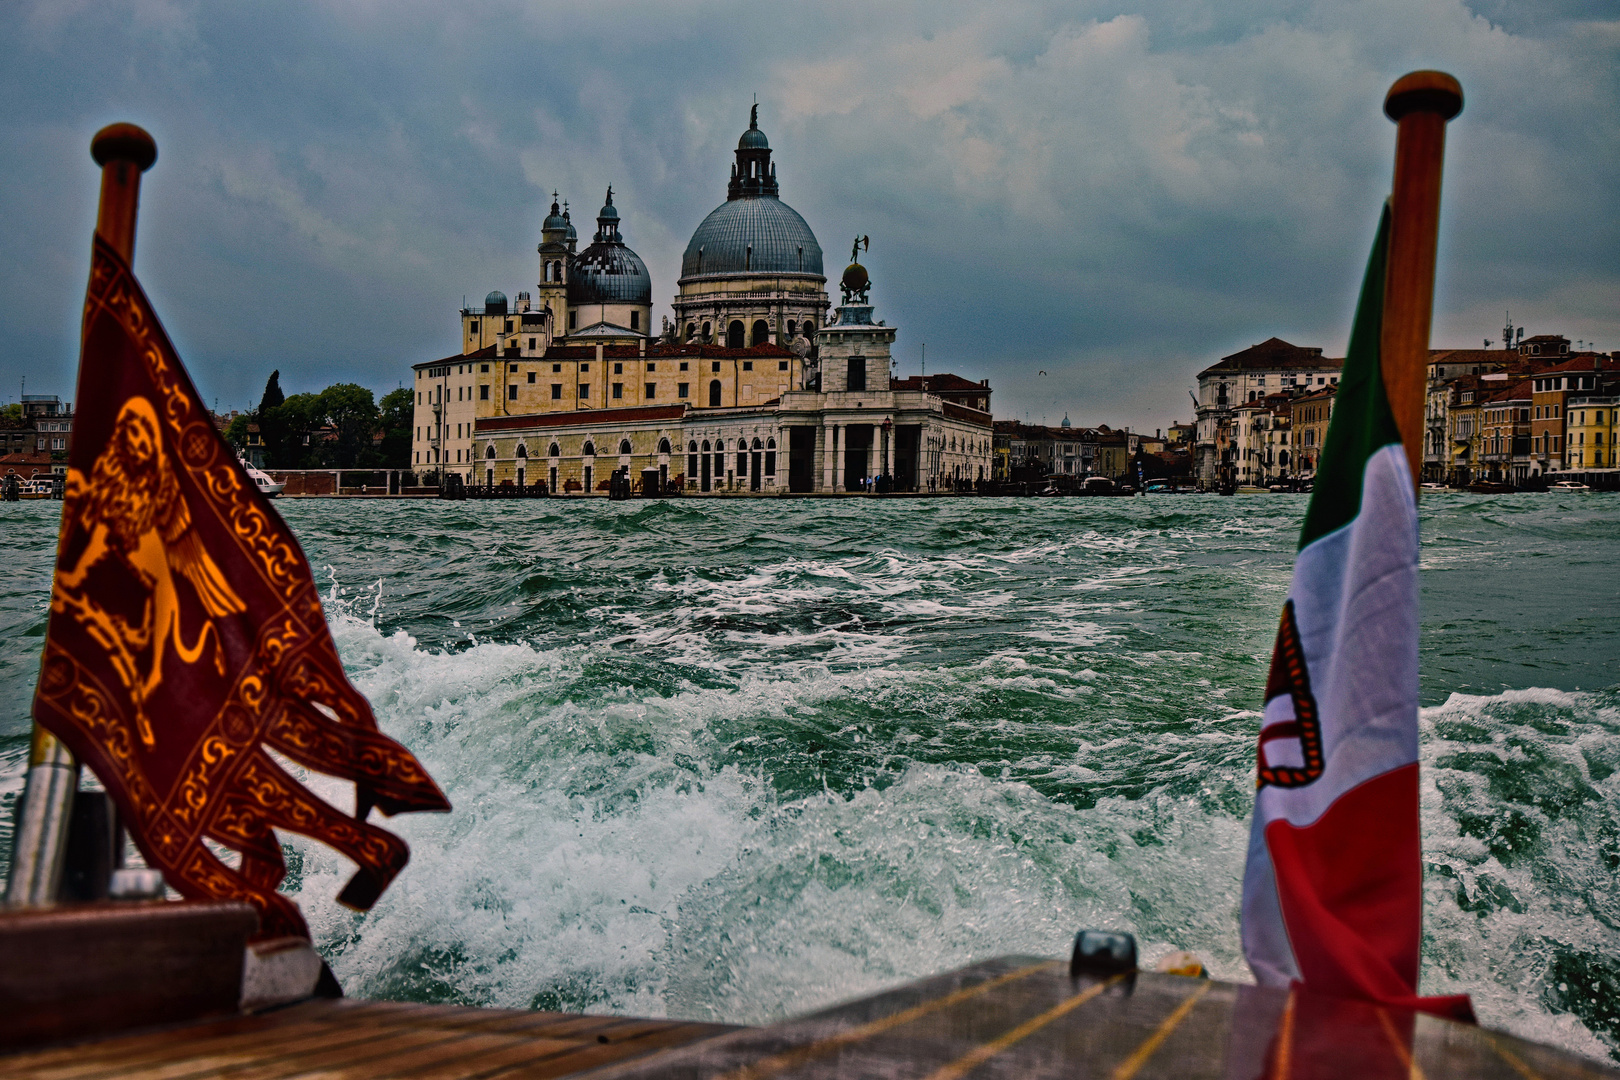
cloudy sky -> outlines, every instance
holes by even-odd
[[[9,1],[0,12],[0,402],[26,391],[70,396],[98,178],[86,146],[100,125],[129,119],[153,132],[161,154],[145,183],[136,268],[204,394],[227,409],[255,402],[272,367],[290,392],[350,379],[383,392],[408,378],[408,365],[455,351],[461,301],[535,286],[539,224],[554,187],[571,200],[583,235],[611,182],[628,240],[653,270],[656,324],[668,307],[687,237],[723,196],[732,151],[756,93],[786,199],[811,223],[835,278],[854,234],[868,234],[877,314],[899,328],[900,373],[916,373],[925,342],[930,370],[992,379],[997,416],[1158,427],[1187,414],[1193,374],[1216,358],[1274,335],[1342,355],[1353,296],[1392,165],[1393,127],[1379,112],[1388,84],[1408,70],[1436,66],[1460,78],[1468,104],[1450,130],[1434,344],[1478,347],[1504,320],[1620,350],[1620,9],[1606,0],[1109,0],[1105,2],[745,3],[695,2],[210,4],[163,0]]]

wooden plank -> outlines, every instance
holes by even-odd
[[[1358,1002],[1143,972],[1112,983],[1047,967],[1022,979],[1006,978],[1023,959],[1002,958],[770,1027],[740,1031],[601,1070],[592,1080],[810,1080],[821,1077],[950,1080],[1090,1076],[1126,1080],[1195,1080],[1206,1077],[1390,1080],[1472,1078],[1495,1080],[1620,1078],[1620,1073],[1603,1064],[1454,1022]],[[963,990],[995,981],[994,989],[966,997]],[[946,1007],[927,1009],[927,1001],[950,1002]]]
[[[247,904],[158,901],[146,903],[125,901],[71,905],[48,909],[0,912],[0,1036],[0,1051],[236,1012],[239,999],[246,938],[257,926],[257,916]]]

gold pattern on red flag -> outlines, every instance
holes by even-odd
[[[289,529],[245,475],[216,428],[126,263],[97,237],[83,327],[76,434],[69,465],[57,564],[34,717],[95,771],[112,796],[149,865],[184,897],[249,901],[260,911],[259,937],[309,934],[295,904],[275,891],[286,871],[275,829],[304,833],[337,849],[360,867],[338,899],[355,908],[368,909],[409,859],[403,840],[366,821],[369,811],[449,810],[447,799],[409,751],[379,731],[369,705],[347,680],[330,636],[307,562]],[[266,752],[272,749],[306,767],[356,783],[356,813],[347,815],[310,793]],[[236,869],[210,851],[205,839],[240,853]]]

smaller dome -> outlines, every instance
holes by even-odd
[[[843,273],[841,280],[842,288],[853,294],[858,294],[869,288],[870,284],[869,276],[865,268],[859,263],[852,263]]]
[[[489,293],[485,298],[485,315],[505,315],[508,310],[508,300],[504,293],[497,290]]]
[[[750,126],[739,139],[738,150],[757,149],[768,149],[769,145],[766,136],[758,127],[758,105],[754,104],[751,111]]]
[[[1060,425],[1060,428],[1067,429],[1072,427],[1071,422],[1066,413]]]
[[[549,214],[543,222],[542,229],[546,231],[562,229],[566,228],[568,224],[567,220],[562,213],[557,198],[558,193],[554,192]]]

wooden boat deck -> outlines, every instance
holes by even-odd
[[[597,1016],[350,1000],[314,1000],[259,1015],[240,1016],[0,1057],[0,1075],[33,1080],[187,1080],[191,1078],[464,1078],[593,1076],[599,1080],[749,1080],[836,1077],[954,1080],[997,1077],[1077,1077],[1253,1080],[1299,1078],[1498,1078],[1520,1080],[1620,1077],[1599,1063],[1475,1027],[1360,1003],[1152,973],[1070,979],[1065,963],[1007,956],[803,1017],[762,1028]]]

